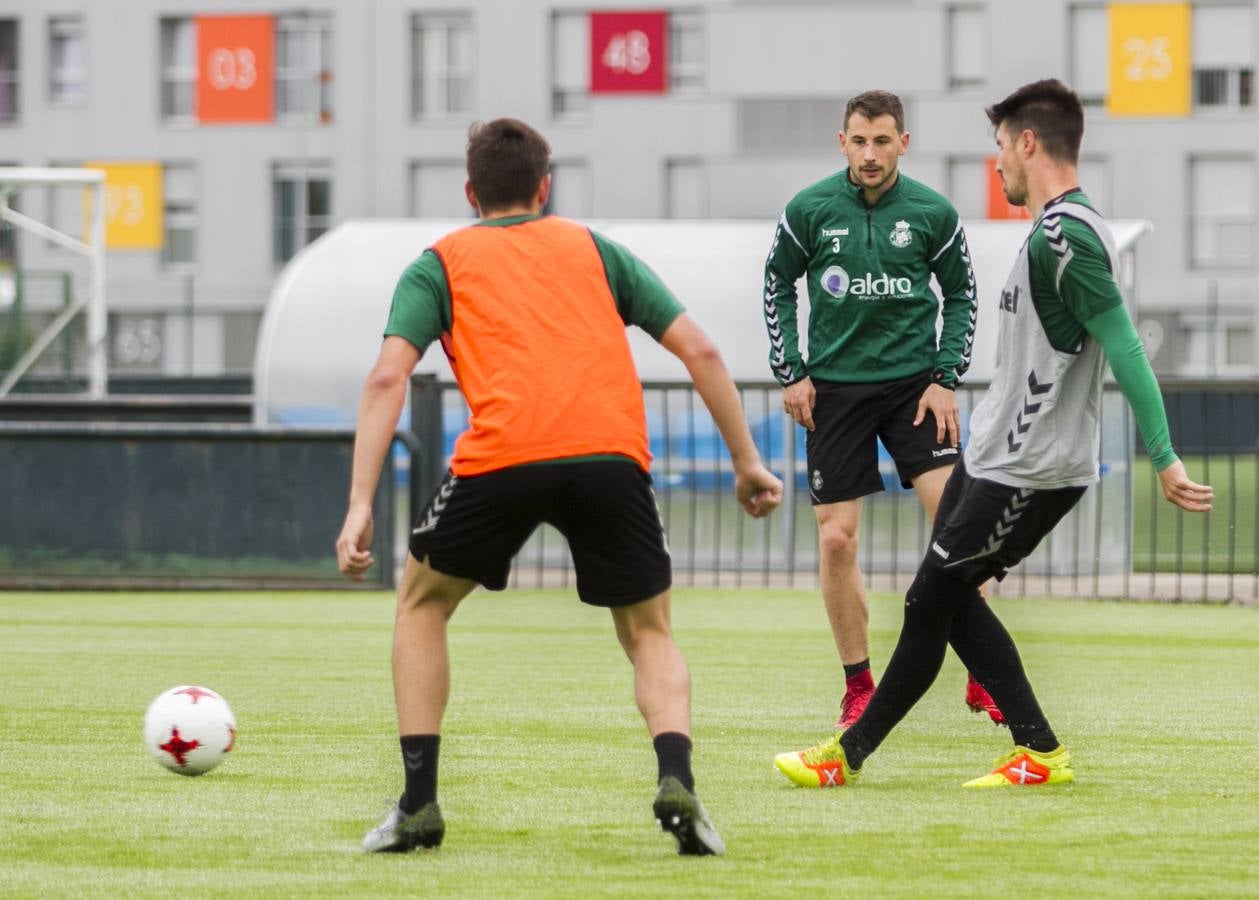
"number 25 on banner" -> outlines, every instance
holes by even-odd
[[[623,93],[664,93],[666,84],[667,41],[667,14],[663,12],[593,12],[589,14],[590,34],[590,90],[592,94]]]
[[[199,74],[197,92],[198,121],[205,123],[230,123],[267,122],[273,119],[273,85],[274,19],[270,16],[201,16],[196,19]]]
[[[1110,32],[1110,79],[1107,103],[1108,111],[1114,116],[1185,116],[1190,111],[1190,88],[1189,37],[1192,12],[1188,4],[1117,4],[1110,4],[1108,13]]]

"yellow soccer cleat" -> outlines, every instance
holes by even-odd
[[[837,732],[834,736],[806,750],[779,754],[774,759],[774,766],[796,785],[807,787],[838,787],[850,783],[858,777],[859,772],[848,765],[840,740],[841,732]]]
[[[1065,746],[1060,746],[1050,753],[1041,753],[1022,746],[1015,746],[1011,752],[998,758],[991,773],[964,783],[963,787],[973,788],[1033,786],[1071,783],[1074,779],[1070,755]]]

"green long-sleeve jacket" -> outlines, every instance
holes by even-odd
[[[807,377],[834,382],[883,382],[929,371],[936,382],[951,388],[960,381],[970,363],[976,317],[976,287],[967,244],[956,210],[943,196],[900,172],[894,185],[871,208],[845,169],[802,190],[789,202],[779,221],[765,268],[764,311],[770,342],[770,365],[776,379],[785,386]],[[796,281],[806,274],[810,309],[807,333],[807,357],[800,351]],[[934,274],[943,296],[942,304],[930,286]],[[942,309],[942,329],[937,342],[936,321]]]

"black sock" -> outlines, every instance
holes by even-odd
[[[398,804],[404,813],[411,815],[429,803],[436,800],[436,791],[440,735],[405,735],[400,737],[400,742],[405,772],[405,790]]]
[[[658,760],[658,781],[668,775],[677,778],[688,791],[694,791],[694,782],[691,766],[692,740],[687,736],[677,732],[663,732],[653,737],[653,744]]]
[[[961,606],[952,623],[950,642],[963,662],[991,695],[1004,716],[1015,743],[1039,752],[1050,752],[1060,744],[1042,711],[1027,678],[1014,642],[989,605],[978,598],[972,598]]]
[[[870,669],[870,661],[868,658],[860,662],[850,665],[843,665],[844,674],[846,679],[850,678]]]
[[[906,594],[904,620],[897,645],[889,660],[881,681],[860,719],[842,735],[840,742],[849,765],[857,770],[929,688],[940,671],[948,644],[950,628],[956,609],[969,593],[978,596],[977,588],[947,576],[930,566],[923,566]]]

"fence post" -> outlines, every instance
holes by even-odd
[[[411,375],[411,429],[419,445],[412,453],[410,486],[411,522],[417,521],[419,512],[440,483],[445,471],[443,447],[442,398],[437,375],[429,373]]]

